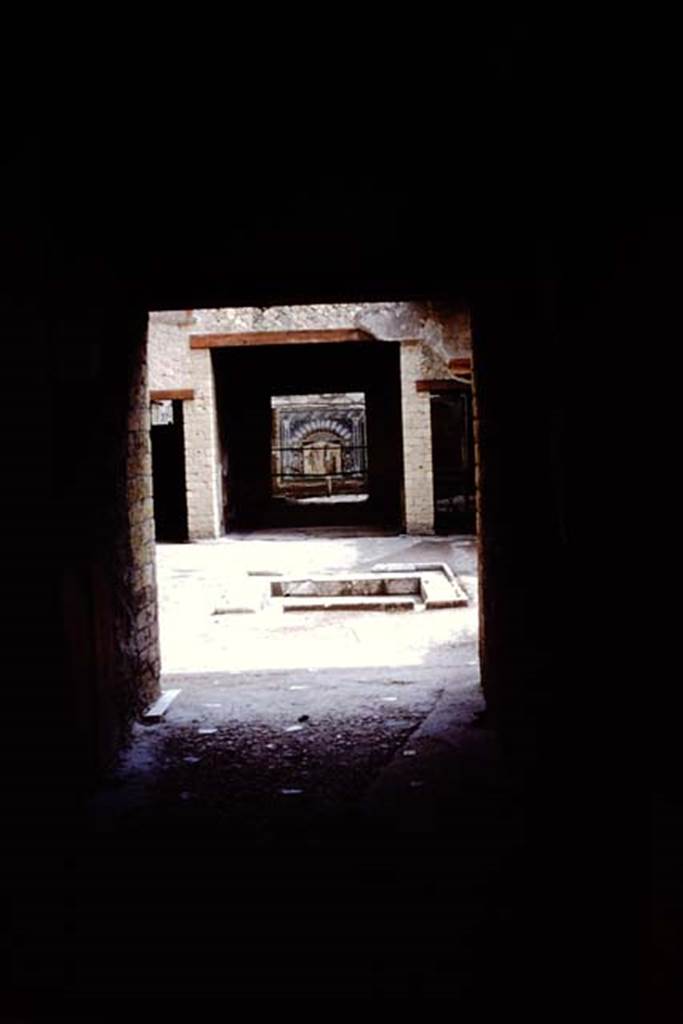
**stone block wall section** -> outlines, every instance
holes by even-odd
[[[406,532],[410,534],[432,534],[434,530],[434,510],[431,429],[431,405],[429,392],[417,392],[416,381],[423,378],[424,357],[422,344],[418,341],[405,341],[401,343],[400,363],[403,439],[404,478],[404,512]]]
[[[220,458],[214,379],[210,349],[190,351],[190,371],[194,398],[184,403],[185,450],[188,530],[190,540],[219,537],[221,530]]]
[[[191,540],[217,538],[223,530],[220,459],[215,392],[210,349],[189,349],[192,335],[246,332],[353,329],[363,330],[379,341],[401,342],[401,376],[404,450],[405,526],[409,533],[432,533],[434,528],[430,394],[416,391],[416,381],[454,377],[449,361],[471,355],[470,311],[462,304],[441,305],[427,302],[399,302],[395,303],[358,303],[160,312],[150,313],[148,335],[149,387],[154,390],[193,389],[194,398],[184,403],[186,477],[189,535]]]
[[[110,766],[132,722],[160,692],[160,666],[158,634],[145,316],[136,312],[104,316],[96,310],[78,308],[78,317],[58,321],[59,355],[53,366],[53,409],[59,409],[59,433],[52,440],[55,533],[50,539],[59,568],[61,593],[65,611],[60,655],[73,729],[68,742],[73,763],[96,773]]]
[[[189,335],[195,326],[195,313],[191,311],[154,312],[149,315],[148,330],[148,367],[149,385],[151,389],[176,389],[180,387],[191,387],[192,373],[190,362]]]
[[[118,649],[126,653],[129,663],[125,678],[135,686],[135,708],[138,713],[160,694],[160,664],[156,582],[155,533],[152,482],[150,419],[145,345],[141,345],[133,365],[127,416],[127,448],[125,466],[126,511],[119,542],[119,563],[126,586],[125,600],[119,600],[117,612]]]

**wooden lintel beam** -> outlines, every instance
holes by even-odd
[[[461,357],[456,357],[448,361],[448,366],[451,371],[467,371],[471,370],[472,364],[471,356],[465,356]]]
[[[420,380],[416,381],[416,391],[421,392],[430,392],[454,390],[463,387],[462,382],[454,379],[437,379],[433,380]]]
[[[360,329],[268,331],[195,335],[190,335],[190,349],[196,349],[291,344],[309,344],[339,342],[376,341],[372,334]]]
[[[154,401],[169,400],[193,400],[195,395],[194,389],[150,389],[150,400]]]

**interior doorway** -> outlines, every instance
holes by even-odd
[[[476,523],[475,466],[471,385],[453,385],[447,390],[431,393],[430,400],[432,443],[432,462],[434,489],[434,525],[436,533],[475,533]]]
[[[402,517],[402,479],[403,457],[398,343],[357,343],[296,345],[216,350],[213,354],[217,415],[223,467],[222,492],[225,533],[251,529],[346,526],[400,529]]]
[[[188,540],[188,519],[186,489],[184,416],[182,400],[152,400],[150,417],[151,423],[151,441],[155,528],[156,540],[164,542],[183,542]]]

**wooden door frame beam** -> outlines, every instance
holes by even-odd
[[[195,395],[194,389],[150,389],[149,396],[151,401],[176,400],[190,400],[194,399]]]
[[[374,342],[378,340],[368,332],[361,329],[350,329],[310,330],[275,331],[239,332],[213,334],[190,334],[190,349],[200,349],[291,344],[308,344],[354,342]]]
[[[438,392],[455,390],[459,390],[463,388],[463,382],[453,379],[435,379],[433,380],[417,380],[415,383],[416,391],[421,392]]]

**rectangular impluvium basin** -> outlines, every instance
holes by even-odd
[[[428,570],[419,572],[384,572],[375,570],[368,574],[317,574],[300,578],[279,579],[270,583],[270,595],[273,603],[279,603],[284,611],[339,610],[423,610],[433,608],[451,608],[468,604],[467,596],[451,572],[445,573],[440,566],[430,566]]]

